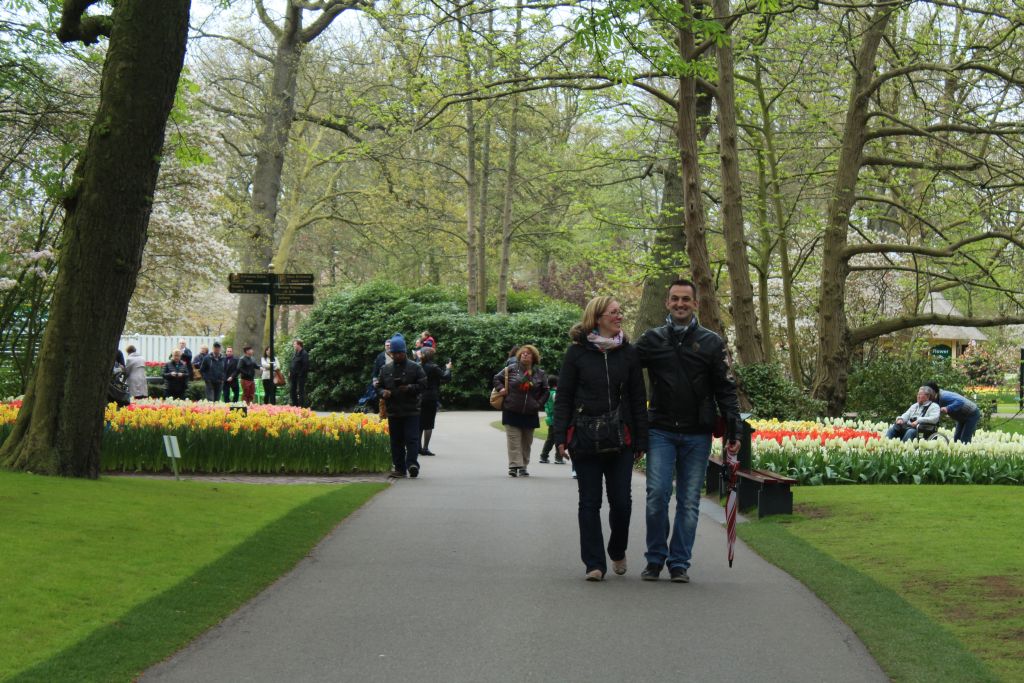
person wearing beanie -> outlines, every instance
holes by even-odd
[[[385,405],[389,427],[393,467],[391,478],[417,477],[420,470],[418,460],[420,440],[419,426],[422,394],[428,387],[426,374],[420,365],[408,358],[406,342],[402,334],[396,334],[391,338],[390,347],[392,361],[381,369],[379,380],[379,393]]]

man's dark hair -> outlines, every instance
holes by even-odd
[[[557,376],[551,376],[549,377],[548,378],[548,386],[551,388],[557,388],[558,380]]]
[[[679,278],[670,283],[668,289],[669,291],[672,287],[679,286],[683,286],[690,287],[696,299],[698,295],[698,289],[694,282],[690,280],[683,278]]]
[[[243,353],[248,352],[246,351],[252,350],[252,347],[249,345],[245,345],[243,348]]]
[[[218,340],[213,343],[213,347],[216,348],[221,348],[221,344]]]
[[[931,381],[924,384],[926,386],[930,388],[935,391],[936,397],[938,397],[940,392],[940,387],[935,381]]]
[[[295,338],[294,343],[299,345],[299,346],[304,348],[304,344],[302,340],[300,339],[296,339]]]

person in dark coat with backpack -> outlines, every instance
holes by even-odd
[[[407,356],[406,342],[402,335],[395,334],[391,341],[392,362],[382,368],[379,378],[378,391],[385,404],[389,428],[393,465],[391,478],[418,477],[420,470],[418,461],[419,449],[419,422],[422,394],[427,388],[427,379],[422,367]]]
[[[645,387],[638,354],[622,331],[622,312],[618,301],[609,296],[597,296],[588,302],[581,322],[570,331],[571,342],[559,373],[552,430],[559,455],[572,457],[579,491],[578,518],[582,561],[587,581],[601,581],[607,573],[607,558],[611,558],[613,571],[620,576],[627,571],[626,553],[631,512],[631,479],[634,461],[642,457],[647,448],[648,428]],[[603,488],[608,490],[610,532],[606,557],[600,516]]]

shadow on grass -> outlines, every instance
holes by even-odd
[[[739,526],[740,537],[760,555],[799,580],[827,604],[856,633],[885,672],[893,681],[955,681],[959,683],[996,682],[1000,680],[946,629],[903,599],[899,594],[860,572],[838,561],[786,530],[786,517]]]
[[[175,653],[200,634],[216,624],[297,564],[313,547],[343,519],[384,488],[387,484],[349,484],[319,496],[256,532],[221,558],[188,577],[175,586],[132,609],[115,622],[100,628],[82,640],[45,661],[15,675],[10,681],[131,681],[148,667]]]

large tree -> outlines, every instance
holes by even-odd
[[[39,358],[15,426],[0,451],[0,461],[5,467],[49,474],[96,478],[99,473],[103,415],[112,362],[141,263],[168,115],[172,106],[185,53],[190,0],[119,0],[108,15],[88,14],[98,0],[65,0],[57,37],[64,42],[97,43],[101,36],[110,37],[102,76],[100,101],[87,143],[67,192],[56,285]]]

